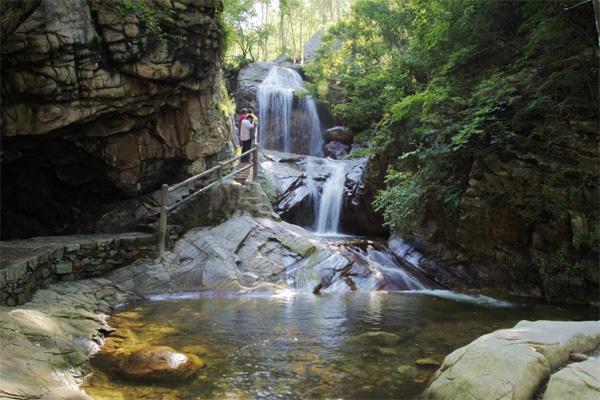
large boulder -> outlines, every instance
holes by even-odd
[[[340,126],[336,126],[331,128],[330,128],[325,131],[323,136],[326,143],[333,142],[338,142],[348,146],[352,146],[354,136],[352,132],[348,128]]]
[[[427,400],[442,399],[484,400],[489,399],[530,399],[539,387],[550,375],[552,371],[568,361],[570,352],[584,352],[592,350],[600,346],[600,321],[571,322],[553,321],[520,321],[514,328],[499,330],[481,337],[469,344],[453,352],[445,358],[441,367],[434,375],[422,398]]]
[[[318,54],[318,50],[319,50],[322,44],[324,34],[323,30],[319,30],[310,37],[304,45],[304,62],[309,63],[314,62]]]
[[[214,0],[178,2],[174,9],[170,1],[140,0],[151,12],[145,13],[126,2],[93,0],[42,0],[40,4],[10,36],[3,38],[1,64],[2,107],[0,113],[2,131],[3,205],[2,234],[8,237],[71,233],[88,219],[93,221],[99,217],[103,205],[153,190],[166,181],[202,171],[231,151],[231,130],[228,117],[218,106],[224,94],[220,90],[220,61],[222,57],[222,28],[219,21],[221,1]],[[37,2],[2,2],[3,8],[29,4]]]
[[[186,380],[194,375],[204,365],[201,359],[195,355],[178,352],[171,348],[166,346],[151,346],[134,351],[119,363],[117,370],[118,374],[126,378],[136,380],[148,380],[162,382],[166,382]]]
[[[562,400],[566,399],[589,400],[595,400],[600,398],[600,359],[596,358],[590,358],[585,361],[571,364],[558,372],[552,375],[543,396],[542,400]]]

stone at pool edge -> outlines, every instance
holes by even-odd
[[[164,346],[152,346],[136,350],[130,353],[122,360],[118,364],[116,372],[121,376],[128,379],[137,380],[147,380],[167,382],[186,380],[196,374],[200,368],[204,367],[204,363],[197,355],[179,352],[170,347]]]
[[[41,400],[93,400],[91,397],[81,391],[68,388],[56,388],[52,389],[41,398]]]

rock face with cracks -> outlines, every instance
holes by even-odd
[[[109,274],[108,278],[136,294],[145,295],[189,292],[206,290],[255,291],[277,292],[289,288],[303,291],[320,292],[334,292],[385,290],[407,290],[407,282],[393,272],[397,270],[402,271],[402,267],[396,266],[390,271],[383,267],[379,268],[370,260],[378,250],[381,257],[385,249],[376,249],[367,244],[365,251],[357,247],[339,247],[326,243],[301,227],[267,218],[254,218],[249,215],[238,213],[219,226],[193,229],[184,235],[162,262],[144,260]],[[382,262],[394,263],[390,252]],[[420,274],[416,269],[413,274]]]
[[[553,321],[520,321],[514,328],[501,330],[482,336],[468,345],[456,350],[446,357],[441,367],[433,377],[422,398],[427,400],[446,399],[481,400],[488,399],[530,399],[553,371],[567,362],[571,351],[584,352],[596,349],[600,344],[600,321],[571,322]],[[559,373],[549,381],[565,376],[567,372]],[[577,368],[577,364],[568,368]]]
[[[3,37],[1,73],[2,107],[0,114],[3,144],[2,171],[2,237],[23,237],[74,232],[86,222],[96,220],[107,204],[156,189],[162,183],[179,179],[185,174],[201,172],[231,153],[231,127],[221,105],[220,64],[222,56],[222,28],[218,19],[223,6],[221,0],[135,0],[127,1],[45,0],[31,3],[34,11],[22,22],[25,10],[10,8],[12,13],[1,20],[3,28],[18,25],[10,35]]]

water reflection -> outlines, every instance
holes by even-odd
[[[414,398],[421,392],[434,369],[416,366],[416,359],[431,358],[440,361],[451,351],[492,330],[510,327],[521,319],[591,319],[595,317],[594,309],[565,309],[535,304],[522,304],[518,307],[492,307],[459,297],[448,298],[422,293],[372,292],[316,296],[305,293],[286,293],[275,296],[254,293],[246,295],[189,294],[169,297],[171,301],[150,301],[121,312],[110,320],[115,327],[130,329],[141,342],[153,345],[166,345],[182,351],[191,352],[203,358],[207,366],[197,378],[182,383],[163,385],[130,382],[96,371],[87,386],[88,393],[99,398],[150,399],[252,398]]]

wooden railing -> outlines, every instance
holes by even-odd
[[[161,188],[160,201],[160,215],[157,234],[158,242],[158,256],[162,259],[165,254],[167,231],[167,217],[168,213],[188,202],[195,197],[208,190],[224,180],[232,177],[248,169],[252,168],[252,178],[255,182],[258,178],[259,160],[259,148],[257,144],[248,151],[230,159],[219,163],[215,166],[203,172],[171,186],[163,184]],[[195,192],[184,198],[168,206],[168,193],[190,184],[202,178],[205,178],[216,173],[218,178],[211,183],[204,186]],[[252,163],[241,168],[236,169],[227,175],[223,176],[223,168],[248,155],[252,155]]]

